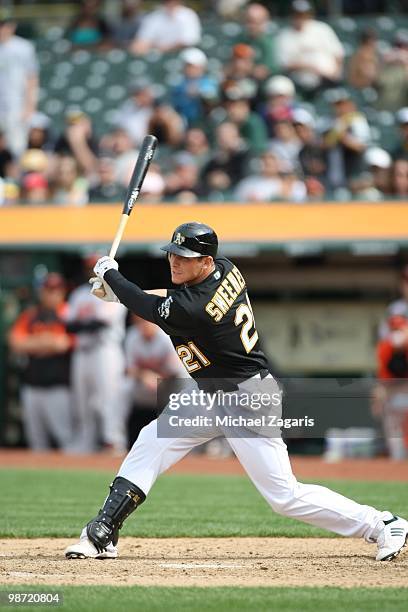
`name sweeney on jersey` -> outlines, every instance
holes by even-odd
[[[216,322],[219,322],[232,306],[239,295],[246,287],[245,281],[237,267],[235,265],[230,272],[226,276],[226,277],[218,287],[210,301],[207,304],[205,310]]]

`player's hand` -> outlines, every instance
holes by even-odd
[[[89,281],[92,287],[91,289],[91,293],[100,299],[106,302],[113,302],[120,303],[118,298],[110,287],[106,282],[101,279],[97,277],[92,277]]]
[[[118,271],[118,263],[112,258],[108,256],[102,256],[96,263],[93,270],[97,277],[103,279],[105,273],[109,270],[113,269]]]

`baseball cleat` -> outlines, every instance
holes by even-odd
[[[82,534],[78,543],[71,545],[67,547],[64,554],[67,559],[79,559],[92,558],[97,559],[116,558],[118,555],[118,549],[111,543],[100,553],[88,538],[85,530],[85,534]]]
[[[408,521],[399,517],[395,516],[388,521],[384,521],[384,528],[381,532],[377,540],[378,550],[376,558],[377,561],[390,561],[397,557],[403,548],[406,546],[408,538]]]

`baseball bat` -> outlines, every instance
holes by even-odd
[[[144,139],[133,171],[124,203],[119,225],[109,252],[109,256],[114,258],[116,254],[125,230],[126,226],[135,203],[139,195],[147,172],[154,155],[157,144],[157,138],[152,135],[147,135]],[[99,297],[103,297],[104,293],[101,281],[98,287],[94,286],[93,293]]]

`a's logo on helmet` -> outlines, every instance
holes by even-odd
[[[180,245],[185,241],[185,237],[180,233],[178,232],[175,237],[173,242],[178,245]]]

